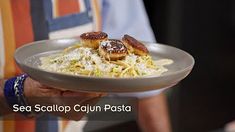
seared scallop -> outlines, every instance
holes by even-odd
[[[128,35],[124,35],[124,38],[123,36],[122,40],[124,44],[130,52],[141,56],[147,55],[149,53],[148,49],[144,46],[145,45],[134,38]]]
[[[102,41],[100,44],[99,48],[99,52],[100,56],[104,57],[106,60],[110,60],[114,61],[117,60],[122,59],[126,56],[128,52],[127,53],[127,49],[123,43],[119,40],[113,39],[108,39],[110,40]]]
[[[80,35],[81,43],[83,46],[95,49],[98,49],[100,42],[108,39],[108,35],[106,33],[102,32],[86,32],[88,33],[84,33]]]

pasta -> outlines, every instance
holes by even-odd
[[[163,66],[168,65],[173,63],[173,61],[169,59],[163,59],[154,61],[150,55],[141,56],[128,52],[127,56],[123,59],[114,61],[108,60],[104,58],[99,55],[98,49],[94,49],[86,47],[81,46],[80,44],[76,44],[76,45],[69,47],[65,49],[59,53],[52,55],[40,58],[41,64],[39,68],[49,71],[68,74],[77,75],[82,75],[100,77],[116,77],[120,78],[129,77],[133,77],[152,76],[150,75],[158,76],[169,70]]]

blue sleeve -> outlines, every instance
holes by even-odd
[[[103,26],[103,31],[109,34],[110,38],[121,38],[124,34],[128,34],[131,35],[139,40],[154,42],[155,42],[155,40],[152,29],[151,29],[150,25],[145,9],[144,5],[142,0],[103,0],[102,3]]]

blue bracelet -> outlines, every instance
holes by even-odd
[[[25,79],[29,76],[25,74],[18,76],[10,79],[5,82],[4,91],[4,95],[7,101],[7,102],[12,109],[13,107],[13,105],[18,104],[20,106],[26,106],[28,105],[25,98],[24,93],[24,83]],[[30,113],[22,113],[27,115]]]

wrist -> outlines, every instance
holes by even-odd
[[[36,93],[35,95],[34,91],[30,90],[31,89],[35,87],[33,83],[32,82],[31,78],[26,78],[24,82],[24,95],[26,100],[28,104],[28,105],[32,106],[35,105],[34,100],[38,97],[33,96],[38,94]]]
[[[0,108],[1,106],[0,111],[0,115],[9,114],[11,113],[11,110],[6,102],[7,102],[4,96],[4,92],[5,80],[3,79],[1,80],[0,81]]]
[[[24,91],[24,84],[25,80],[28,76],[24,74],[19,76],[18,76],[7,80],[5,83],[3,93],[5,97],[7,103],[9,107],[9,108],[13,109],[13,106],[17,104],[17,105],[22,106],[28,106],[28,105],[25,98]],[[22,114],[27,115],[32,114],[28,112],[23,112]]]
[[[3,93],[4,80],[0,80],[0,100],[1,98],[0,102],[0,107],[4,106],[3,105],[3,99],[2,98],[4,98]],[[0,110],[0,115],[4,114],[3,113],[3,110],[1,108]]]
[[[34,95],[33,91],[29,90],[32,88],[34,88],[34,84],[32,83],[32,79],[30,78],[26,78],[24,82],[24,87],[23,85],[24,89],[24,95],[26,98],[26,99],[30,97],[34,97]]]

